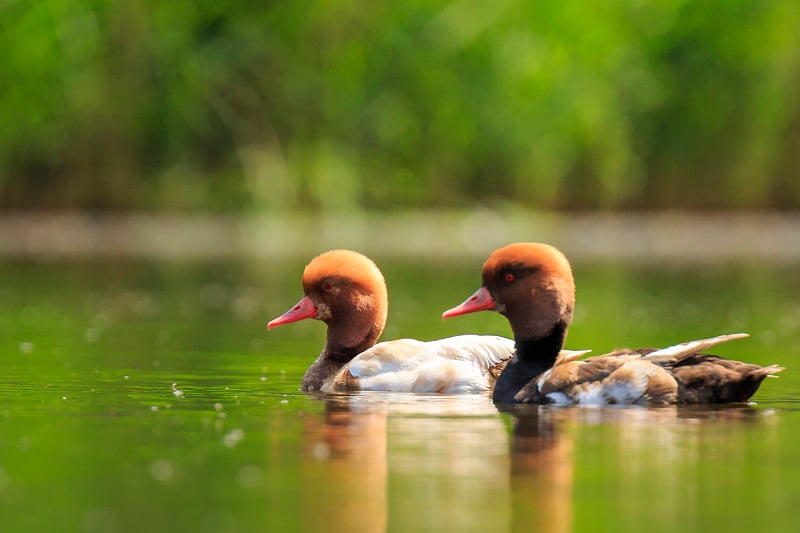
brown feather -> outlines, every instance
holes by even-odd
[[[507,365],[510,360],[511,359],[507,359],[496,363],[488,368],[489,374],[496,380],[500,375]]]
[[[682,403],[704,403],[743,402],[748,400],[756,391],[766,377],[783,370],[783,368],[775,365],[764,367],[758,365],[729,360],[714,355],[696,354],[683,360],[671,370],[679,386],[679,392],[678,401]]]
[[[354,377],[348,369],[342,369],[344,370],[338,373],[332,381],[331,388],[332,392],[348,392],[360,390],[360,387],[358,378]]]

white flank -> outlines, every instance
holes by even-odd
[[[602,382],[597,382],[590,385],[580,392],[575,395],[575,403],[586,405],[631,404],[636,403],[641,400],[647,385],[647,380],[646,376],[642,376],[634,381],[605,380]]]
[[[352,375],[358,379],[361,390],[396,392],[415,392],[474,393],[488,391],[493,380],[487,372],[490,367],[511,357],[514,351],[514,341],[503,337],[480,335],[464,335],[426,342],[409,339],[403,339],[379,343],[355,358],[346,366]]]
[[[546,396],[553,404],[560,405],[570,405],[576,403],[562,392],[554,392],[546,395]]]
[[[603,380],[566,388],[561,391],[552,392],[546,395],[553,403],[562,404],[602,405],[613,404],[630,404],[639,403],[645,400],[645,393],[649,385],[650,378],[663,370],[656,366],[639,359],[629,361],[618,368]],[[549,376],[549,371],[542,375],[545,379]],[[633,380],[628,376],[634,375]]]

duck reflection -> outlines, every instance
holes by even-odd
[[[747,406],[723,407],[579,407],[517,406],[501,415],[487,397],[363,393],[325,399],[325,413],[306,417],[302,469],[303,523],[308,530],[386,531],[389,527],[406,530],[517,531],[564,532],[590,525],[578,519],[599,508],[604,512],[591,520],[611,527],[616,519],[631,525],[645,523],[656,498],[662,520],[682,516],[696,507],[699,488],[696,466],[708,458],[710,451],[735,461],[747,452],[742,439],[725,439],[749,424],[759,424],[770,413]]]
[[[457,531],[505,531],[510,524],[510,495],[508,451],[509,439],[503,421],[488,396],[428,397],[424,413],[412,405],[393,405],[394,414],[409,413],[392,417],[388,428],[391,507],[392,524],[399,523],[406,530]]]
[[[749,433],[750,426],[757,425],[760,438],[769,438],[764,422],[773,418],[773,412],[744,405],[712,406],[675,406],[659,408],[636,406],[590,408],[539,406],[512,409],[511,475],[512,493],[512,530],[569,531],[589,526],[601,529],[620,526],[638,529],[657,513],[659,520],[678,528],[683,517],[703,514],[701,491],[708,481],[698,473],[714,462],[717,475],[728,478],[722,487],[739,484],[747,464],[748,440],[742,436]],[[575,523],[580,517],[592,516],[592,521]],[[581,473],[577,482],[575,472]]]
[[[574,464],[573,455],[573,440],[562,430],[563,421],[554,415],[564,410],[554,410],[538,406],[518,406],[512,413],[512,438],[510,448],[510,461],[512,504],[512,531],[523,531],[564,532],[572,530],[572,497]]]
[[[346,528],[362,531],[385,531],[389,525],[407,530],[506,530],[509,524],[510,494],[508,459],[508,438],[502,421],[488,396],[460,396],[389,394],[371,392],[325,399],[325,413],[318,417],[308,417],[305,428],[303,469],[304,521],[308,529],[338,530]]]
[[[353,531],[378,532],[385,531],[387,526],[387,495],[386,484],[387,476],[386,411],[382,409],[352,410],[348,398],[325,400],[325,414],[320,417],[309,416],[305,419],[302,487],[304,529],[310,531]]]

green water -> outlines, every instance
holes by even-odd
[[[310,320],[265,332],[265,323],[290,307],[300,297],[299,276],[304,262],[192,264],[122,261],[0,264],[0,531],[515,531],[673,531],[730,530],[787,531],[794,528],[800,499],[800,292],[796,266],[732,265],[712,268],[575,264],[579,302],[567,346],[602,351],[625,345],[649,346],[743,330],[753,337],[718,348],[723,355],[759,363],[780,363],[788,368],[779,379],[768,380],[754,398],[758,404],[728,408],[535,408],[500,414],[485,397],[363,394],[333,399],[307,397],[296,390],[303,372],[319,351],[324,333],[322,324]],[[447,262],[420,264],[381,261],[390,287],[391,306],[386,339],[404,335],[427,339],[468,332],[509,334],[501,316],[483,313],[440,322],[441,311],[463,300],[478,286],[478,265]]]

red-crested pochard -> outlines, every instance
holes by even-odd
[[[566,257],[554,247],[539,243],[515,243],[494,251],[483,265],[481,288],[463,303],[443,313],[444,318],[485,310],[495,310],[507,317],[514,335],[517,350],[497,380],[493,397],[496,403],[540,403],[581,404],[648,403],[656,404],[742,402],[750,398],[765,378],[783,370],[780,366],[772,365],[764,367],[700,353],[719,343],[748,336],[741,333],[688,342],[662,349],[621,350],[580,360],[576,356],[560,353],[572,318],[575,299],[575,287],[571,267]]]
[[[298,303],[284,314],[268,323],[267,329],[312,317],[327,323],[327,339],[321,354],[305,373],[301,385],[301,390],[331,392],[363,390],[403,392],[475,393],[489,391],[505,363],[514,354],[513,340],[496,336],[466,335],[426,342],[410,339],[401,339],[375,344],[386,324],[388,305],[387,291],[383,275],[373,261],[361,254],[350,250],[331,250],[316,257],[306,266],[302,278],[304,295]]]

